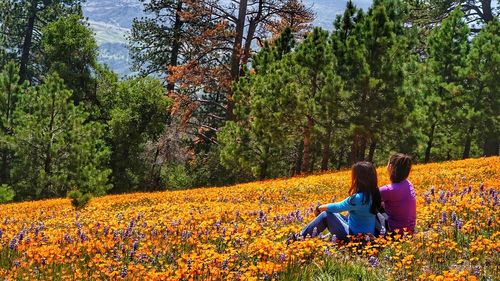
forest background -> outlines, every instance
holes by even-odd
[[[336,16],[331,31],[313,26],[314,12],[299,0],[250,0],[230,1],[153,0],[141,2],[149,16],[134,19],[128,45],[136,75],[124,79],[99,62],[96,38],[82,14],[82,0],[0,0],[0,202],[27,200],[71,195],[77,198],[117,193],[223,185],[254,180],[299,175],[347,167],[355,161],[365,160],[384,165],[390,152],[410,153],[417,162],[439,161],[499,154],[500,51],[498,2],[466,0],[454,1],[377,0],[365,11],[348,1],[344,14]]]

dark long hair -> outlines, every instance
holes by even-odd
[[[377,173],[375,168],[373,164],[369,162],[357,162],[352,166],[351,179],[351,187],[349,191],[349,195],[351,196],[357,193],[363,193],[363,199],[362,204],[367,204],[371,201],[370,213],[376,214],[380,210],[381,206],[381,196],[378,187]]]

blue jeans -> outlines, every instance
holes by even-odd
[[[345,239],[349,233],[349,228],[347,220],[348,218],[338,213],[333,213],[324,211],[320,214],[303,229],[300,233],[301,236],[305,236],[309,234],[311,237],[319,234],[323,232],[326,228],[339,239]],[[316,231],[313,230],[316,228]]]

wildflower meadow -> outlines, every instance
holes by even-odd
[[[343,199],[346,195],[350,178],[350,170],[308,176],[248,183],[234,186],[178,191],[107,196],[92,199],[86,208],[73,209],[68,198],[0,205],[0,275],[3,280],[308,280],[498,280],[500,259],[499,193],[500,189],[500,157],[492,157],[414,166],[410,178],[417,192],[417,228],[415,234],[397,233],[383,237],[351,237],[350,242],[341,242],[331,237],[320,236],[299,241],[288,240],[289,234],[298,232],[313,216],[313,208],[318,204]],[[388,183],[388,177],[384,167],[379,167],[379,185]]]

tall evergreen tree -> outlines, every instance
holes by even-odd
[[[427,87],[425,101],[425,105],[428,116],[427,142],[424,161],[427,162],[431,159],[431,150],[434,145],[435,135],[439,125],[446,125],[445,120],[451,120],[456,108],[463,101],[459,100],[462,89],[462,85],[463,77],[461,69],[465,68],[468,49],[468,43],[469,29],[463,18],[463,12],[457,7],[446,20],[444,20],[441,26],[433,30],[428,40],[428,59],[424,67],[428,74],[425,80]],[[449,130],[445,130],[444,134],[450,134]]]
[[[293,76],[287,69],[293,61],[287,54],[291,51],[294,44],[293,36],[290,29],[286,29],[284,33],[272,44],[266,43],[261,51],[253,59],[251,74],[239,80],[235,87],[235,120],[226,123],[218,137],[222,147],[221,154],[221,160],[228,167],[241,166],[250,171],[261,180],[270,176],[278,176],[288,170],[288,166],[282,160],[289,151],[293,137],[293,125],[291,116],[297,106],[295,95],[297,89]]]
[[[94,73],[97,66],[97,59],[98,47],[92,32],[80,15],[74,14],[70,14],[48,24],[42,29],[43,37],[41,41],[41,48],[43,56],[40,60],[42,69],[44,73],[56,72],[63,79],[65,84],[73,93],[73,99],[77,105],[82,101],[96,104],[95,89],[95,80]]]
[[[108,180],[111,171],[105,167],[109,157],[109,150],[102,138],[103,134],[103,126],[94,122],[87,122],[88,114],[84,112],[81,106],[75,106],[70,98],[72,94],[64,85],[62,80],[54,74],[47,77],[44,83],[32,89],[22,96],[15,111],[16,124],[10,142],[15,152],[15,160],[13,164],[13,186],[19,198],[37,198],[63,196],[72,189],[77,189],[85,193],[91,193],[95,195],[103,195],[110,187]]]
[[[62,16],[69,14],[81,14],[81,0],[29,0],[25,1],[15,0],[2,0],[0,3],[0,26],[2,26],[2,32],[7,40],[4,40],[5,47],[8,51],[8,55],[10,59],[15,59],[20,66],[20,82],[36,80],[43,73],[36,58],[40,53],[40,45],[43,34],[41,30],[46,25]]]
[[[5,184],[11,185],[11,171],[14,152],[10,144],[10,140],[13,136],[15,124],[15,117],[14,113],[18,101],[21,96],[27,92],[27,83],[19,84],[19,70],[16,64],[12,61],[8,63],[0,74],[0,124],[1,128],[0,135],[0,185]]]
[[[339,97],[340,87],[340,82],[335,73],[336,60],[329,39],[329,33],[319,28],[315,28],[296,49],[295,56],[296,69],[290,68],[296,73],[296,81],[300,81],[300,85],[297,92],[302,118],[295,121],[299,124],[302,124],[303,144],[303,149],[302,172],[309,172],[312,166],[311,159],[311,148],[313,141],[313,137],[315,124],[325,129],[323,137],[325,141],[324,147],[328,150],[331,134],[338,115],[337,111],[340,104]]]
[[[467,58],[467,67],[465,70],[466,82],[466,89],[463,93],[463,104],[460,110],[462,120],[460,128],[465,128],[465,130],[460,130],[464,140],[463,158],[468,158],[471,153],[471,148],[475,135],[480,138],[477,140],[478,146],[483,147],[483,155],[490,156],[499,154],[500,132],[500,93],[500,51],[498,47],[500,44],[500,25],[499,21],[492,21],[472,40],[472,46]]]

